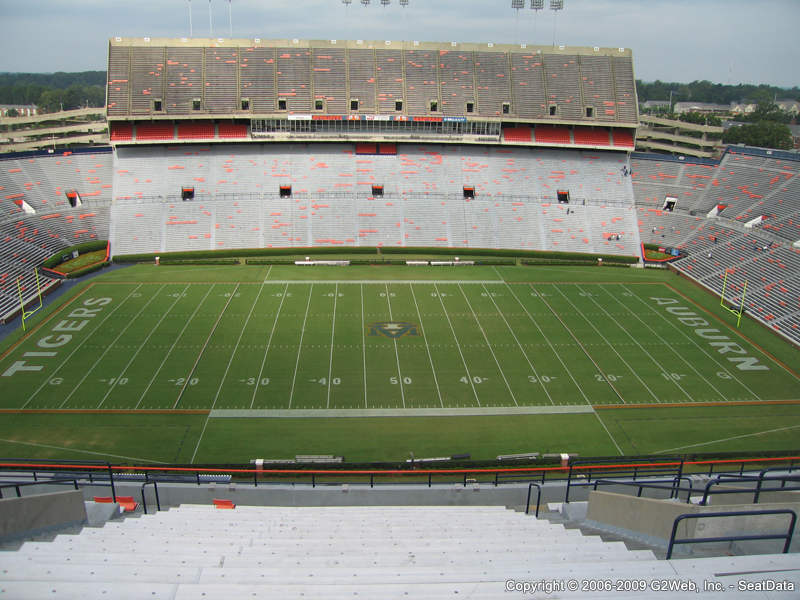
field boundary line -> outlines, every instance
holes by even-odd
[[[79,453],[100,456],[117,458],[164,465],[171,464],[166,462],[114,454],[58,446],[33,442],[28,442],[16,440],[9,440],[0,438],[0,442],[52,449],[69,451]]]
[[[332,365],[334,349],[335,325],[337,301],[338,297],[338,285],[336,283],[334,293],[334,301],[332,319],[332,324],[330,348],[329,369],[327,383],[327,389],[326,408],[330,407],[331,384],[332,372]]]
[[[567,325],[561,317],[544,298],[542,294],[533,288],[533,284],[528,284],[531,291],[536,292],[536,297],[540,298],[545,305],[561,324],[564,328],[578,345],[603,378],[619,399],[625,404],[626,403],[620,392],[616,388],[613,383],[609,379],[605,371],[603,371],[585,347],[581,341]]]
[[[288,289],[288,284],[285,284],[281,297],[281,300],[275,314],[275,318],[270,333],[261,363],[258,376],[254,386],[253,393],[251,399],[250,408],[252,409],[263,373],[269,351],[276,327]]]
[[[546,414],[594,414],[593,406],[587,405],[522,405],[513,407],[482,406],[440,408],[436,407],[420,408],[327,409],[216,409],[209,412],[209,419],[220,418],[347,418],[372,417],[421,417],[444,416],[470,416]]]
[[[728,367],[719,361],[717,357],[708,350],[694,338],[689,335],[686,330],[679,327],[662,312],[657,310],[656,307],[649,304],[637,294],[632,295],[649,310],[653,314],[657,315],[660,319],[674,330],[678,332],[704,355],[725,372],[729,371]],[[752,390],[748,385],[743,382],[733,373],[730,380],[734,381],[752,395],[757,401],[761,401],[759,395]],[[720,395],[723,399],[725,395],[720,393],[712,383],[708,382]],[[684,358],[683,361],[689,363]],[[681,354],[676,352],[679,356]]]
[[[720,323],[724,324],[728,331],[746,341],[760,352],[789,373],[800,381],[800,375],[790,367],[774,356],[758,344],[749,338],[738,330],[734,328],[718,315],[705,308],[675,288],[669,282],[659,282],[666,286],[680,296],[697,307]],[[759,322],[753,322],[757,325],[761,325]],[[765,327],[769,332],[771,330]]]
[[[84,294],[92,287],[96,285],[95,280],[87,284],[83,289],[76,292],[72,297],[64,299],[64,302],[43,320],[35,325],[30,331],[26,332],[15,342],[10,345],[0,356],[0,363],[17,348],[35,334],[38,330],[42,328],[52,319],[62,312],[66,306],[70,304]]]
[[[142,393],[134,409],[138,410],[139,406],[142,402],[156,378],[161,371],[164,365],[171,355],[173,350],[184,333],[189,324],[196,315],[212,290],[216,286],[212,283],[203,297],[197,304],[193,312],[185,322],[181,330],[176,337],[167,353],[162,359],[161,363],[156,370],[145,389]]]
[[[646,391],[658,402],[661,402],[658,397],[641,377],[622,356],[616,349],[594,324],[575,304],[560,288],[555,288],[562,297],[578,312],[580,316],[603,340],[607,347],[611,349],[630,372],[641,384]],[[606,381],[610,378],[605,377]]]
[[[491,343],[488,338],[483,327],[478,318],[470,302],[460,284],[459,283],[458,288],[465,300],[481,333],[492,356],[497,366],[501,376],[514,402],[515,406],[519,405],[502,368],[491,346]]]
[[[141,286],[141,284],[130,291],[126,297],[120,302],[106,315],[95,329],[78,343],[74,349],[70,352],[57,368],[52,371],[51,374],[47,375],[42,383],[20,408],[25,408],[33,399],[49,382],[53,376],[59,372],[72,358],[74,354],[80,350],[86,342],[97,330],[101,328],[106,321],[120,308],[124,305]]]
[[[500,280],[437,280],[433,279],[425,280],[409,280],[379,279],[359,280],[355,279],[349,280],[336,279],[302,280],[271,280],[267,283],[274,284],[336,284],[343,285],[350,284],[373,285],[400,284],[477,284],[502,284],[506,281]],[[221,282],[224,283],[234,283],[232,282]],[[248,282],[251,284],[256,282]]]
[[[518,346],[533,373],[552,405],[555,405],[555,402],[544,384],[539,377],[537,369],[535,368],[510,325],[505,317],[505,316],[486,286],[482,287],[492,302]]]
[[[68,408],[58,409],[14,409],[4,408],[0,410],[0,414],[88,414],[111,415],[147,415],[151,414],[155,415],[190,414],[206,414],[210,411],[207,409],[103,409],[72,409]]]
[[[654,452],[653,454],[664,454],[686,449],[715,444],[717,443],[752,437],[779,432],[796,429],[800,428],[800,424],[794,425],[774,429],[728,437],[715,440],[673,448]]]
[[[168,310],[164,312],[164,313],[148,334],[139,347],[122,370],[117,378],[116,376],[114,383],[106,393],[98,405],[98,409],[102,406],[109,396],[117,386],[119,380],[123,377],[142,349],[156,330],[175,306],[190,285],[187,284],[181,293],[177,296]]]
[[[593,411],[594,414],[601,425],[608,435],[614,445],[621,456],[626,455],[618,444],[608,428],[597,412]]]
[[[313,293],[313,288],[314,284],[312,283],[309,290],[309,295],[302,325],[300,338],[298,344],[298,349],[295,367],[293,374],[288,408],[291,408],[296,379],[302,347],[302,344],[304,336],[308,314]]]
[[[433,362],[423,321],[414,290],[412,285],[408,284],[410,289],[422,330],[423,338],[425,342],[426,351],[428,356],[437,393],[441,407],[444,408],[443,402],[436,372]]]
[[[221,379],[210,410],[213,410],[215,406],[228,375],[230,367],[237,351],[246,328],[251,318],[257,303],[264,289],[264,283],[260,287],[257,295],[251,306],[251,308],[241,330],[236,343],[228,361],[225,371]],[[230,296],[233,298],[234,294]]]
[[[631,340],[635,343],[641,353],[648,358],[656,367],[660,374],[666,371],[659,361],[641,345],[637,336],[632,335],[626,327],[622,326],[617,319],[613,316],[596,300],[594,296],[589,296],[590,301],[604,313],[609,320],[613,321],[616,326]],[[691,401],[691,396],[678,381],[671,379],[670,381]],[[612,296],[605,288],[601,288],[606,294]],[[578,286],[578,289],[584,292],[583,286]],[[637,372],[637,376],[644,384],[644,382]],[[642,321],[634,314],[633,316],[640,321]],[[645,324],[646,327],[652,332],[652,330]]]
[[[557,358],[562,366],[585,400],[587,405],[591,404],[590,400],[583,389],[577,381],[571,371],[567,366],[560,354],[556,351],[548,336],[546,336],[538,323],[530,313],[525,305],[514,292],[510,287],[508,283],[504,284],[509,287],[509,291],[514,298],[537,329],[542,337],[546,342],[551,351]],[[533,291],[531,284],[527,284],[529,288]],[[538,297],[538,292],[534,292]]]
[[[481,404],[470,372],[464,357],[462,349],[453,327],[452,322],[442,299],[441,294],[438,289],[438,285],[434,283],[434,288],[449,326],[461,358],[472,390],[479,408]]]
[[[225,305],[218,316],[201,349],[181,388],[174,404],[172,408],[176,408],[189,384],[190,381],[207,347],[228,307],[233,299],[239,287],[238,283],[232,292],[231,292]]]
[[[632,409],[645,408],[677,408],[739,406],[776,405],[800,405],[800,399],[786,399],[784,400],[765,400],[743,401],[717,401],[674,403],[653,403],[631,404],[609,404],[593,405],[596,410]]]
[[[393,337],[393,343],[395,351],[398,376],[398,381],[400,385],[401,397],[404,410],[406,408],[404,390],[403,378],[400,366],[399,353],[397,345],[397,339]],[[388,288],[388,284],[385,284],[385,290],[390,321],[393,321],[392,311],[391,307],[390,294]]]

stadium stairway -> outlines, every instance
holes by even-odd
[[[26,542],[14,551],[0,552],[0,598],[23,600],[38,598],[147,598],[168,600],[263,598],[496,598],[523,591],[525,583],[550,582],[561,587],[524,594],[533,598],[646,598],[663,582],[700,586],[696,598],[718,597],[719,593],[703,593],[703,579],[731,584],[738,580],[761,581],[772,571],[772,577],[800,584],[795,555],[780,555],[659,561],[649,550],[628,550],[621,542],[610,542],[496,506],[438,507],[256,507],[238,506],[233,510],[215,510],[213,506],[186,505],[153,515],[110,521],[100,528],[86,527],[77,534],[59,535],[51,542]],[[630,581],[631,593],[596,587],[599,581]],[[687,591],[659,592],[659,598],[684,598]],[[759,598],[777,597],[754,591],[736,597]],[[578,588],[567,587],[569,580],[578,582]],[[590,593],[580,587],[594,586]]]

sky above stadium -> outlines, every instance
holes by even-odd
[[[528,9],[513,11],[510,0],[409,0],[405,9],[395,0],[386,8],[377,0],[365,7],[357,0],[347,7],[339,0],[230,0],[118,0],[0,0],[0,72],[36,72],[105,70],[109,37],[188,37],[190,5],[194,37],[208,37],[212,25],[214,37],[229,37],[231,21],[233,37],[262,38],[401,40],[552,44],[632,48],[636,75],[639,79],[685,82],[704,79],[720,83],[764,83],[786,87],[800,85],[800,46],[796,42],[797,25],[800,21],[800,0],[565,0],[565,9],[557,14],[550,10],[538,12]]]

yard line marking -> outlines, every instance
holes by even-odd
[[[86,341],[92,337],[96,331],[101,330],[103,325],[117,310],[123,306],[142,285],[140,284],[130,292],[127,297],[123,300],[105,316],[98,326],[69,353],[62,363],[52,372],[52,375],[47,375],[41,385],[33,393],[28,399],[20,408],[22,409],[26,408],[36,395],[47,385],[54,375],[58,373],[71,359],[74,354],[84,345]],[[53,313],[54,315],[59,313],[65,309],[61,309]]]
[[[127,371],[130,366],[134,361],[144,346],[149,340],[152,335],[171,311],[189,287],[190,284],[187,284],[179,295],[175,299],[172,304],[164,313],[148,334],[147,336],[122,370],[119,375],[115,378],[114,382],[98,405],[98,409],[101,407],[112,392],[116,387],[119,381]]]
[[[85,373],[78,383],[66,397],[58,407],[62,409],[76,391],[81,387],[84,382],[115,344],[163,289],[167,284],[163,284],[159,289],[141,308],[132,319],[130,319],[126,325],[95,361]]]
[[[517,301],[527,316],[536,327],[543,339],[545,340],[551,351],[557,358],[583,397],[587,404],[591,404],[590,400],[583,389],[577,381],[559,353],[555,349],[548,336],[545,335],[538,323],[530,313],[525,305],[521,301],[514,292],[512,287],[507,282],[505,284],[511,294]]]
[[[364,392],[365,409],[368,408],[367,387],[366,353],[366,348],[364,312],[363,284],[359,284],[360,289],[361,305],[361,341],[362,349]]]
[[[224,373],[222,377],[216,393],[210,410],[214,409],[228,374],[231,365],[238,349],[242,338],[256,306],[264,289],[265,285],[261,284],[257,295],[251,306],[250,310],[240,332],[232,353],[231,354]],[[233,298],[233,293],[230,297]]]
[[[674,346],[670,344],[660,335],[644,320],[637,314],[633,312],[633,316],[638,320],[656,337],[665,345],[681,360],[704,381],[719,395],[721,400],[725,400],[725,395],[720,392],[713,383],[705,378],[690,361],[685,358],[683,354],[674,349]],[[601,285],[600,288],[610,296],[615,299],[618,304],[627,308],[627,306],[617,297],[611,294],[606,288]],[[621,288],[629,293],[634,297],[643,302],[644,301],[626,287]]]
[[[209,295],[215,284],[212,284],[208,289],[202,300],[197,305],[191,316],[186,321],[183,327],[175,339],[169,350],[149,382],[142,394],[134,409],[138,409],[153,383],[163,367],[166,363],[175,347],[190,323],[193,319]]]
[[[476,391],[472,377],[464,357],[460,344],[456,335],[450,318],[436,284],[434,284],[434,289],[442,307],[442,309],[445,315],[458,350],[467,375],[467,377],[478,405],[481,406],[481,404]]]
[[[536,294],[574,340],[597,370],[603,377],[608,385],[621,401],[624,405],[626,402],[623,397],[606,375],[577,336],[571,330],[560,316],[545,299],[543,295],[538,292],[534,289],[532,284],[528,284],[531,290]]]
[[[639,380],[642,385],[650,394],[654,398],[656,402],[662,402],[629,364],[619,353],[614,346],[608,340],[597,328],[559,287],[556,287],[556,289],[561,295],[580,315],[582,319],[588,323],[591,327],[604,341],[607,346],[617,355],[620,360],[629,370],[634,377]]]
[[[601,425],[608,435],[614,445],[621,456],[625,454],[624,453],[610,432],[606,425],[600,417],[597,411],[593,411]]]
[[[800,425],[794,425],[790,426],[784,427],[769,430],[719,439],[701,443],[695,444],[674,448],[654,452],[654,454],[664,454],[686,449],[711,445],[717,443],[731,441],[744,438],[757,436],[800,428]]]
[[[400,385],[402,403],[404,408],[406,408],[405,401],[404,390],[404,386],[403,379],[400,367],[398,347],[396,337],[393,340],[396,357],[397,368],[398,372],[398,381]],[[385,288],[387,301],[389,312],[390,321],[394,321],[393,320],[390,297],[389,295],[388,284],[385,284]]]
[[[329,370],[328,379],[326,408],[330,408],[331,379],[332,375],[332,362],[333,358],[335,323],[338,292],[338,284],[336,284],[334,294],[334,302],[332,320],[332,326],[330,348]]]
[[[263,284],[268,282],[271,271],[274,265],[270,265],[267,273],[265,276],[265,278],[262,283]]]
[[[322,279],[290,279],[286,280],[270,280],[269,283],[274,284],[338,284],[342,285],[349,284],[376,285],[382,285],[390,283],[395,284],[453,284],[460,283],[465,285],[472,284],[502,284],[506,282],[502,279],[498,280],[436,280],[432,279],[426,280],[409,280],[379,279],[358,280],[354,279],[350,280]],[[219,282],[222,283],[233,283],[231,282]]]
[[[176,409],[185,391],[186,390],[197,367],[211,338],[214,334],[223,316],[239,288],[239,284],[237,284],[232,293],[231,292],[225,305],[218,315],[217,319],[207,337],[193,365],[185,379],[184,383],[180,390],[172,409]]]
[[[309,291],[309,295],[305,312],[305,314],[302,326],[300,339],[298,345],[298,349],[295,368],[293,375],[288,408],[291,408],[293,397],[293,393],[295,385],[302,345],[310,304],[313,292],[313,288],[314,284],[312,283]]]
[[[135,457],[85,450],[39,443],[5,439],[0,438],[0,442],[52,449],[63,450],[79,453],[100,456],[109,457],[155,464],[170,464],[165,462]]]
[[[546,387],[539,377],[536,369],[533,365],[528,356],[505,317],[505,316],[488,290],[485,285],[483,288],[487,295],[490,299],[501,317],[523,355],[526,361],[533,372],[537,380],[540,384],[543,390],[553,406],[555,403]]]
[[[515,405],[518,406],[518,403],[512,389],[511,388],[496,356],[491,346],[491,344],[486,334],[463,289],[459,284],[458,288],[465,300],[472,314],[474,319],[486,342],[486,344],[495,362]]]
[[[425,332],[422,318],[414,291],[413,287],[410,283],[409,286],[420,322],[420,329],[422,330],[423,338],[425,342],[426,351],[429,359],[436,388],[438,398],[439,398],[441,407],[444,408],[443,400],[441,394],[435,369],[432,359],[426,333]]]
[[[591,296],[588,299],[595,305],[605,314],[607,318],[615,323],[619,329],[623,331],[635,344],[643,354],[649,358],[656,366],[660,372],[664,372],[663,368],[653,355],[649,353],[633,335],[631,335],[627,328],[621,325],[617,319],[612,315]],[[691,396],[684,387],[680,385],[680,382],[672,379],[670,379],[683,393],[689,401],[693,400]],[[580,285],[575,287],[582,292],[584,292],[583,288]]]
[[[684,330],[679,328],[676,324],[667,319],[665,315],[657,310],[636,294],[633,296],[638,299],[650,312],[655,314],[672,328],[677,331],[690,342],[714,363],[726,372],[728,372],[726,366],[718,361],[716,356],[711,354]],[[733,374],[731,378],[753,395],[754,399],[761,400],[760,396],[753,391],[751,388],[741,381]]]
[[[263,375],[263,371],[276,327],[284,301],[288,291],[288,282],[284,288],[279,306],[276,312],[273,324],[267,343],[262,360],[258,376],[255,383],[252,397],[250,407],[252,410],[259,385]]]

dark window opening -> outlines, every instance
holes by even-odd
[[[66,196],[71,207],[81,206],[82,203],[78,192],[74,190],[66,191]]]
[[[161,99],[154,99],[153,102],[153,111],[158,112],[164,111],[163,110],[163,104]]]
[[[395,103],[395,110],[398,111],[402,111],[403,109],[403,101],[401,100],[396,100]]]
[[[564,204],[568,204],[570,200],[570,192],[567,190],[557,190],[557,198],[559,203]]]
[[[201,110],[201,104],[202,102],[200,98],[194,98],[192,101],[192,110],[197,111]]]
[[[350,110],[353,111],[358,111],[359,109],[359,100],[357,99],[351,99],[350,102]]]
[[[510,112],[510,103],[506,102],[505,101],[502,105],[502,114],[509,114]]]
[[[372,196],[375,197],[383,197],[384,193],[384,187],[381,185],[373,185],[372,188]]]
[[[666,196],[662,210],[669,211],[673,211],[677,202],[677,198],[670,196]]]
[[[241,101],[241,110],[246,111],[250,110],[250,100],[246,98],[242,98]]]
[[[181,197],[183,201],[193,200],[195,195],[195,191],[194,187],[182,187],[181,192]]]
[[[556,116],[557,114],[557,105],[550,105],[549,108],[549,115],[552,116]]]
[[[593,114],[594,112],[593,107],[591,107],[587,106],[585,110],[586,112],[586,117],[589,118],[593,118]]]
[[[280,198],[290,198],[292,195],[292,187],[290,186],[280,186],[279,191]]]
[[[314,102],[315,110],[320,111],[324,110],[324,101],[319,99]]]
[[[278,98],[278,110],[283,111],[287,110],[287,103],[286,99],[282,98]]]
[[[466,113],[473,113],[474,111],[474,103],[472,102],[467,102],[466,105]]]
[[[475,197],[475,191],[474,187],[463,186],[463,197],[466,199],[470,199]]]
[[[430,103],[430,111],[433,112],[437,112],[438,110],[438,101],[434,100],[431,100]]]

